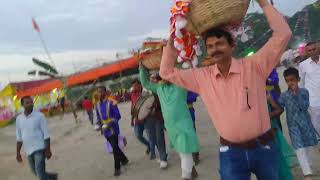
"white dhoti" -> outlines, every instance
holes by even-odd
[[[192,174],[192,170],[194,165],[192,154],[179,153],[181,161],[182,177],[182,178],[191,179]]]

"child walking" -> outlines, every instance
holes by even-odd
[[[312,164],[309,155],[311,147],[317,145],[316,133],[311,121],[310,114],[308,113],[309,103],[309,94],[307,90],[303,88],[299,88],[298,83],[300,79],[298,70],[291,67],[284,71],[283,75],[288,86],[288,90],[281,94],[279,99],[279,103],[286,111],[286,116],[289,133],[291,140],[293,146],[296,151],[299,163],[306,179],[313,175],[311,164]]]

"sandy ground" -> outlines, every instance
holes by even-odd
[[[129,122],[129,104],[121,104],[119,107],[122,115],[121,124],[121,132],[127,137],[128,145],[125,149],[125,153],[131,161],[131,165],[122,169],[123,174],[117,178],[113,178],[113,159],[111,155],[106,153],[104,149],[104,138],[99,133],[95,132],[87,119],[86,115],[79,113],[82,123],[79,125],[75,125],[74,120],[71,114],[66,115],[61,121],[59,117],[49,119],[49,127],[51,132],[53,157],[47,163],[47,170],[50,172],[58,172],[60,180],[98,180],[102,179],[135,180],[145,179],[162,180],[175,180],[180,179],[180,162],[177,154],[168,148],[169,156],[169,166],[167,170],[160,170],[157,162],[149,160],[145,153],[145,149],[135,138]],[[219,180],[218,165],[219,161],[217,153],[218,149],[218,137],[216,132],[213,128],[208,116],[206,109],[200,99],[195,106],[197,113],[197,128],[201,143],[201,161],[197,168],[199,175],[199,180]],[[21,164],[16,163],[15,158],[15,126],[13,125],[0,130],[0,180],[30,180],[37,179],[31,174],[25,155],[23,158],[25,163]],[[320,161],[319,152],[315,152],[312,158],[316,168],[316,173],[319,174],[319,170]],[[296,166],[293,170],[296,179],[299,180],[303,179],[300,168]],[[282,118],[282,122],[285,128],[285,134],[288,138],[287,130],[284,119]],[[313,179],[320,179],[317,177]]]

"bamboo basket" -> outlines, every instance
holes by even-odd
[[[160,65],[162,56],[163,49],[161,46],[161,48],[153,50],[139,54],[139,58],[138,59],[142,62],[143,66],[150,70],[156,70],[160,69]]]
[[[213,27],[224,25],[239,25],[245,16],[249,6],[250,0],[192,0],[190,7],[190,11],[187,16],[188,22],[187,29],[197,35],[200,35],[208,30]]]

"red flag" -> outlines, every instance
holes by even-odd
[[[40,29],[34,18],[32,18],[33,29],[38,32],[40,32]]]

